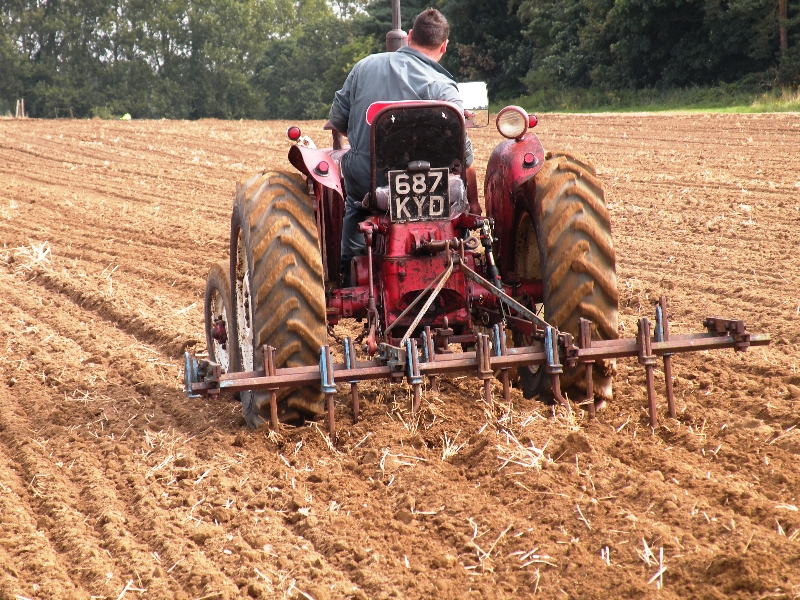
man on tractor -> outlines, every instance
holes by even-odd
[[[347,136],[351,147],[342,159],[341,167],[345,182],[347,198],[342,231],[341,260],[343,277],[348,280],[351,258],[365,253],[365,242],[357,226],[370,215],[370,211],[362,206],[362,200],[369,191],[370,171],[370,127],[365,118],[367,110],[372,103],[381,101],[436,100],[452,102],[463,109],[462,101],[452,75],[439,64],[448,46],[449,26],[446,19],[438,10],[428,9],[418,15],[408,36],[408,44],[396,51],[368,56],[357,63],[348,76],[341,90],[337,91],[328,117],[334,128]],[[471,213],[481,215],[471,142],[466,138],[466,163],[467,193]]]

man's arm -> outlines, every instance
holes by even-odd
[[[482,210],[479,201],[477,178],[476,170],[474,166],[467,167],[465,172],[467,185],[466,188],[467,196],[469,203],[469,213],[477,215],[482,215]]]
[[[329,114],[329,119],[334,128],[342,134],[347,135],[349,119],[351,95],[356,69],[354,68],[347,77],[342,89],[336,92],[334,98]]]

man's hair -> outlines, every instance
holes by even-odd
[[[444,15],[435,9],[427,9],[418,15],[414,21],[412,37],[413,44],[428,49],[434,49],[439,47],[449,36],[449,25]]]

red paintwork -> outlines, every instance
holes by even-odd
[[[431,240],[450,240],[457,236],[454,220],[430,221],[390,224],[388,218],[381,218],[375,238],[373,259],[375,264],[383,321],[388,326],[397,318],[413,299],[431,283],[437,275],[447,268],[446,256],[444,252],[432,256],[412,253],[412,248],[420,239]],[[443,327],[443,318],[447,316],[452,328],[471,329],[471,316],[468,309],[467,299],[472,295],[472,284],[467,282],[460,271],[454,270],[452,274],[424,319],[426,326]],[[408,326],[414,319],[416,311],[412,311],[397,327]],[[475,267],[471,253],[466,253],[465,261],[468,266]],[[402,330],[395,329],[393,333],[399,337]]]
[[[499,241],[496,247],[495,258],[501,277],[505,277],[513,267],[512,263],[514,228],[523,209],[532,210],[535,191],[532,179],[541,168],[544,162],[544,151],[539,139],[529,130],[520,140],[506,140],[497,145],[488,161],[484,191],[487,215],[494,220],[494,232]],[[524,164],[525,153],[532,153],[536,159],[536,163],[528,168]],[[520,198],[526,198],[522,203],[518,202]]]
[[[465,231],[480,227],[481,217],[462,213],[450,220],[391,223],[387,215],[375,215],[367,219],[373,223],[373,277],[377,308],[383,328],[394,322],[406,307],[448,266],[446,252],[426,253],[419,249],[436,240],[442,242],[462,237]],[[341,318],[368,318],[369,294],[368,258],[364,256],[354,258],[352,288],[339,288],[340,243],[344,205],[343,182],[340,176],[340,159],[349,148],[318,150],[293,145],[289,153],[290,162],[312,181],[317,211],[317,220],[326,286],[328,323],[335,324]],[[536,136],[529,132],[522,139],[501,142],[492,154],[488,165],[486,187],[487,215],[495,219],[496,251],[506,261],[510,253],[515,215],[523,207],[532,207],[531,180],[544,162],[544,152]],[[443,328],[445,316],[456,336],[473,333],[474,319],[480,319],[483,323],[496,322],[504,317],[497,298],[487,290],[465,278],[457,266],[419,325]],[[504,281],[504,292],[517,297],[541,298],[541,281]],[[388,343],[397,343],[418,313],[416,308],[392,329]],[[482,253],[465,251],[463,259],[466,265],[485,276],[486,271]],[[536,156],[536,164],[527,168],[523,163],[526,152]],[[329,162],[329,175],[323,175],[316,168],[321,161]],[[514,206],[515,193],[522,188],[522,198],[531,198]],[[375,105],[375,115],[388,108],[389,102]],[[501,276],[508,272],[507,264],[498,260]],[[521,319],[510,319],[508,324],[513,328],[516,321],[525,325]]]
[[[320,239],[325,284],[334,283],[338,285],[340,264],[341,226],[345,208],[344,202],[343,183],[340,173],[341,157],[349,150],[349,146],[338,150],[326,149],[318,150],[295,145],[289,150],[289,160],[299,170],[315,182],[314,190],[317,213],[317,226]],[[328,175],[323,175],[316,167],[322,162],[328,163]]]
[[[336,289],[331,291],[327,301],[328,319],[329,323],[333,325],[337,323],[339,318],[348,318],[357,317],[365,315],[367,310],[369,290],[367,285],[357,287]]]
[[[416,105],[419,106],[420,104],[429,103],[442,104],[442,101],[428,100],[405,100],[403,101],[381,101],[372,103],[368,108],[366,114],[366,120],[367,124],[371,125],[377,115],[384,109],[388,107],[392,107]]]
[[[328,153],[322,150],[293,145],[290,150],[288,156],[291,164],[300,171],[313,179],[322,187],[329,188],[336,191],[340,197],[344,197],[341,181],[338,161],[332,161]],[[328,173],[324,175],[317,170],[317,165],[323,161],[328,163],[329,167]]]

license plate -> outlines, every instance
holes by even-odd
[[[424,220],[447,219],[450,215],[449,190],[449,170],[445,168],[436,168],[425,171],[412,172],[401,170],[389,171],[389,200],[391,221],[396,222]]]

